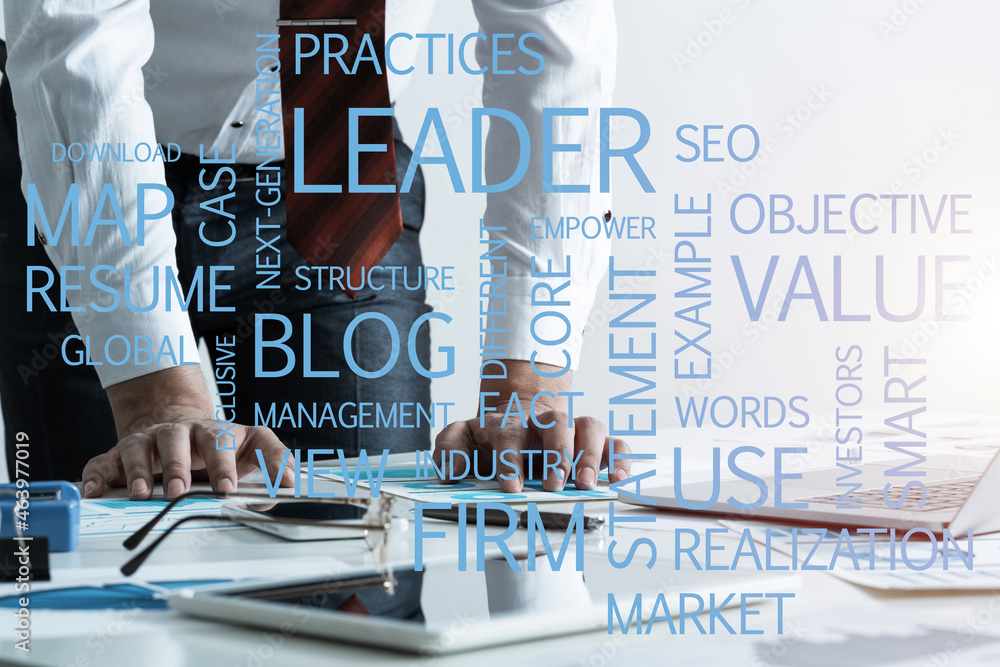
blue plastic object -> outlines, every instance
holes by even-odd
[[[0,538],[12,538],[18,535],[17,524],[22,523],[21,535],[35,537],[44,536],[48,538],[50,552],[72,551],[76,548],[79,537],[81,495],[74,484],[63,481],[31,482],[20,490],[15,483],[0,484]]]

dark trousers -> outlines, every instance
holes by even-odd
[[[233,306],[234,312],[189,312],[196,337],[204,338],[214,362],[217,353],[216,338],[235,341],[235,396],[220,399],[235,404],[235,422],[254,424],[256,403],[266,415],[273,402],[278,416],[287,402],[298,418],[298,404],[330,404],[335,416],[343,404],[382,403],[386,414],[396,402],[419,403],[430,412],[430,380],[419,375],[406,358],[407,335],[415,319],[429,311],[423,290],[362,290],[353,301],[338,290],[295,290],[294,267],[306,264],[282,235],[276,245],[285,271],[279,289],[258,289],[254,254],[263,243],[256,238],[255,217],[267,214],[256,201],[252,167],[243,169],[225,209],[236,215],[237,235],[231,245],[211,248],[198,239],[198,225],[211,218],[198,204],[228,192],[229,179],[222,178],[216,190],[201,190],[197,160],[187,157],[167,165],[167,181],[174,194],[174,224],[178,239],[176,254],[182,281],[190,279],[197,266],[234,266],[235,270],[218,275],[232,289],[220,292],[219,306]],[[30,479],[78,479],[87,460],[113,447],[117,439],[111,411],[93,366],[67,366],[60,351],[65,336],[77,333],[69,313],[25,312],[27,266],[51,264],[41,246],[27,247],[27,211],[21,192],[14,114],[6,78],[0,90],[0,208],[0,310],[5,316],[0,329],[0,403],[3,409],[8,466],[12,466],[16,433],[25,432],[30,440]],[[430,448],[429,425],[415,420],[396,427],[348,428],[326,421],[318,428],[286,421],[274,430],[288,447],[342,449],[350,456],[365,448],[372,454]],[[373,311],[388,316],[399,332],[400,355],[390,372],[375,380],[358,377],[346,364],[343,349],[346,328],[358,315]],[[285,344],[295,351],[298,363],[287,376],[255,379],[253,330],[257,313],[278,313],[290,318],[294,333]],[[422,262],[418,240],[424,212],[424,181],[418,175],[409,193],[402,196],[404,234],[382,261],[383,266],[407,266],[412,277]],[[359,325],[351,340],[357,366],[370,371],[384,367],[390,355],[390,337],[384,324],[371,319]],[[311,313],[312,369],[340,371],[339,378],[303,377],[302,355],[303,316]],[[423,325],[417,340],[417,357],[423,367],[430,368],[429,325]],[[401,179],[412,152],[396,138],[397,169]],[[284,367],[281,354],[265,349],[264,370]],[[263,322],[266,338],[276,338],[281,328],[276,322]],[[284,207],[274,206],[270,220],[284,224]],[[355,407],[342,411],[347,420],[359,410]],[[271,229],[259,236],[270,239]]]

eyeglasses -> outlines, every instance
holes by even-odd
[[[240,516],[238,522],[247,525],[277,524],[306,526],[314,528],[356,529],[368,548],[377,558],[380,573],[377,577],[363,582],[367,585],[381,585],[392,595],[396,583],[388,563],[388,541],[391,528],[395,497],[383,495],[376,498],[310,498],[307,502],[319,504],[351,505],[367,509],[361,522],[331,521],[269,516],[262,514],[258,516]],[[123,546],[129,550],[134,550],[166,515],[179,504],[186,500],[194,498],[213,498],[221,500],[241,500],[264,501],[270,504],[299,501],[262,494],[233,494],[197,491],[192,491],[175,497],[153,518],[124,541]],[[227,516],[204,514],[184,516],[174,522],[150,544],[120,568],[124,575],[129,576],[136,572],[158,546],[177,528],[190,521],[216,521],[230,523],[235,519]],[[325,592],[338,591],[339,581],[328,581],[320,584]],[[343,582],[343,589],[358,587],[361,581],[356,579]]]

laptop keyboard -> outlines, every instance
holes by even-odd
[[[836,494],[799,499],[799,500],[812,503],[849,504],[892,509],[923,512],[947,509],[956,509],[962,506],[976,485],[980,477],[952,481],[930,483],[926,484],[926,501],[923,507],[919,507],[920,494],[918,488],[911,488],[903,505],[897,508],[888,508],[883,497],[883,489],[879,488],[857,490],[846,497]],[[904,486],[892,486],[887,495],[889,502],[899,502]]]

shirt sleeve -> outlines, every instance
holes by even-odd
[[[18,122],[24,187],[31,203],[43,210],[53,231],[74,191],[78,197],[79,233],[74,239],[68,219],[55,243],[45,247],[57,270],[66,272],[66,285],[81,285],[65,293],[80,335],[90,337],[90,349],[103,351],[110,340],[116,362],[123,358],[126,340],[134,352],[122,365],[96,365],[103,387],[199,358],[188,314],[175,306],[170,312],[164,309],[164,276],[177,273],[174,231],[170,214],[145,222],[141,241],[138,236],[139,191],[144,190],[143,209],[152,216],[169,205],[162,162],[70,161],[53,152],[53,144],[124,144],[126,152],[143,143],[156,147],[152,113],[145,100],[142,68],[152,53],[154,33],[147,0],[45,0],[37,2],[3,0],[8,52],[8,70]],[[127,233],[114,224],[90,225],[95,218],[114,220],[116,201]],[[136,338],[142,346],[148,338],[153,356],[135,360]],[[29,238],[33,222],[42,238],[44,233],[41,217],[28,215]],[[156,278],[160,281],[158,305],[145,312],[136,312],[155,301]],[[91,279],[91,270],[104,266],[95,277],[109,289],[98,288]],[[158,354],[168,338],[172,354]],[[30,304],[33,308],[47,307],[38,296]],[[113,309],[113,291],[120,296]],[[58,293],[51,300],[59,306]],[[132,308],[125,302],[126,289]]]
[[[495,337],[509,359],[534,359],[562,367],[567,363],[563,351],[569,353],[571,369],[577,368],[586,322],[609,261],[610,241],[606,238],[585,239],[578,232],[566,238],[532,238],[532,218],[539,218],[535,228],[543,228],[547,216],[554,227],[562,216],[601,218],[610,205],[610,195],[599,193],[599,108],[611,106],[618,39],[611,0],[473,0],[483,35],[537,33],[542,39],[530,39],[524,43],[544,58],[544,68],[538,74],[497,74],[493,67],[492,39],[476,41],[479,66],[488,68],[483,80],[483,107],[509,110],[525,124],[532,145],[527,171],[518,184],[507,190],[488,194],[484,226],[505,229],[490,232],[491,238],[504,240],[503,254],[507,257],[506,283],[495,291],[507,293],[505,332]],[[511,124],[502,120],[491,122],[485,145],[486,183],[500,183],[514,173],[519,161],[518,136]],[[543,188],[543,109],[585,108],[587,116],[556,116],[552,123],[553,143],[580,145],[579,152],[553,152],[553,183],[589,186],[589,193],[546,193]],[[538,271],[570,272],[570,285],[558,293],[559,299],[570,301],[570,307],[555,309],[532,304],[531,287],[542,280],[531,276],[533,263]],[[500,69],[538,70],[538,58],[518,48],[516,38],[499,44],[513,53],[499,57]],[[565,334],[565,323],[556,317],[539,317],[532,332],[532,321],[546,310],[559,310],[570,322],[571,335],[560,345],[543,345],[534,339],[557,340]],[[494,297],[490,311],[503,309]]]

